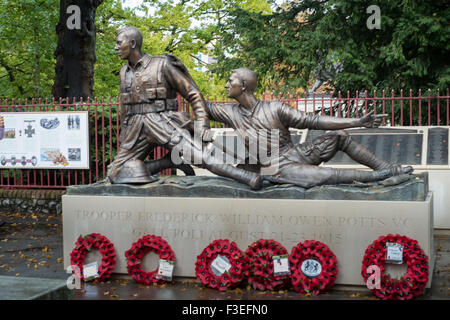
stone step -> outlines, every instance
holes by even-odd
[[[66,280],[61,280],[38,278],[22,277],[0,276],[0,299],[3,300],[70,300],[74,298],[73,290],[67,289]]]

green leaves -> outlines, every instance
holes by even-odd
[[[337,57],[344,62],[344,70],[329,83],[337,90],[385,90],[413,89],[416,93],[419,88],[424,90],[431,86],[442,90],[449,86],[449,56],[450,36],[446,28],[450,14],[450,9],[441,2],[396,0],[378,3],[381,10],[381,29],[369,30],[366,25],[369,16],[366,12],[366,8],[373,3],[369,1],[351,0],[331,0],[329,1],[306,1],[292,2],[268,15],[248,11],[241,8],[232,12],[222,30],[224,34],[220,49],[227,50],[228,54],[218,54],[219,60],[215,70],[224,76],[233,68],[246,66],[258,72],[265,90],[274,90],[278,92],[288,92],[300,87],[305,90],[311,89],[314,78],[312,71],[322,62],[326,65],[331,63],[332,57]]]
[[[225,93],[224,84],[231,70],[240,67],[247,67],[259,73],[259,90],[281,92],[292,92],[300,88],[309,90],[315,79],[313,72],[321,62],[329,67],[336,58],[344,62],[344,70],[328,83],[336,90],[396,90],[440,88],[441,92],[450,86],[450,35],[447,29],[450,16],[450,9],[444,1],[406,0],[383,1],[378,4],[381,10],[381,29],[369,30],[366,26],[367,17],[366,8],[373,3],[367,0],[289,1],[278,7],[272,0],[144,0],[139,8],[123,8],[122,0],[106,0],[98,7],[96,18],[97,36],[94,96],[119,96],[119,71],[124,62],[117,57],[114,48],[117,30],[124,25],[134,25],[142,31],[144,36],[143,50],[153,55],[171,52],[179,57],[187,67],[205,96]],[[0,98],[50,97],[55,73],[56,25],[58,21],[60,0],[1,0],[0,23]],[[210,72],[198,72],[199,64],[195,58],[200,53],[216,58],[217,62],[206,65]]]
[[[56,45],[56,37],[55,28],[58,16],[59,0],[41,0],[37,1],[29,0],[20,1],[10,0],[2,0],[0,14],[0,56],[0,98],[10,98],[43,97],[51,95],[51,86],[53,82],[54,68],[55,61],[53,55]]]

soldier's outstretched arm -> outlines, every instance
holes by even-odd
[[[336,130],[350,128],[358,127],[375,128],[380,126],[382,119],[387,115],[383,114],[374,115],[374,110],[366,115],[360,118],[343,118],[327,116],[320,116],[319,121],[319,125],[321,129],[328,130]]]
[[[372,128],[380,126],[382,119],[387,115],[383,114],[375,115],[373,111],[361,118],[340,118],[336,117],[312,114],[313,113],[306,113],[290,107],[282,102],[278,109],[278,113],[283,123],[289,127],[301,129],[337,130],[359,127],[363,127]]]

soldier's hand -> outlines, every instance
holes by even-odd
[[[202,140],[205,142],[212,142],[214,139],[214,132],[213,132],[209,129],[204,129],[202,135]]]
[[[376,128],[380,126],[382,122],[383,118],[387,116],[387,114],[379,114],[375,115],[374,112],[374,111],[372,111],[361,118],[360,117],[360,122],[361,126],[363,126],[367,128]]]

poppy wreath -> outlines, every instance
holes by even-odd
[[[76,265],[79,269],[80,273],[80,277],[84,282],[83,269],[84,262],[86,256],[91,249],[98,249],[102,256],[102,260],[101,264],[98,268],[98,276],[95,280],[100,282],[109,278],[113,272],[116,262],[116,254],[114,246],[108,238],[98,233],[93,233],[84,237],[80,236],[75,243],[75,247],[71,253],[71,265]]]
[[[314,296],[330,289],[334,284],[338,274],[337,259],[334,253],[329,248],[327,245],[321,242],[312,240],[308,240],[298,244],[292,248],[289,258],[289,262],[291,269],[291,282],[295,291],[301,293],[312,293]],[[308,272],[301,269],[304,263],[307,269],[309,263],[317,269],[313,272],[308,274]]]
[[[226,239],[224,240],[220,239],[214,241],[207,246],[197,258],[195,265],[195,269],[197,280],[198,280],[208,287],[222,291],[236,287],[245,277],[248,268],[244,254],[238,247],[236,243]],[[219,255],[226,258],[231,266],[228,271],[223,273],[220,275],[213,272],[211,265]]]
[[[368,268],[373,265],[380,267],[380,285],[378,289],[374,286],[371,290],[378,298],[385,300],[409,300],[422,294],[428,281],[428,276],[429,266],[428,257],[421,248],[416,240],[400,235],[394,235],[390,234],[385,236],[381,236],[366,249],[362,264],[362,268],[361,273],[366,283],[372,272],[368,272]],[[406,273],[399,279],[392,278],[387,274],[385,266],[386,261],[387,247],[387,242],[392,243],[397,243],[403,246],[403,262],[406,263],[407,269]]]
[[[148,272],[144,271],[142,268],[142,258],[149,252],[153,252],[159,255],[160,259],[166,259],[164,260],[175,262],[175,256],[174,252],[170,246],[165,240],[158,236],[152,235],[145,235],[136,242],[133,243],[131,248],[124,253],[127,260],[127,273],[138,283],[149,285],[155,283],[162,284],[167,281],[156,277],[158,269]]]
[[[288,251],[278,242],[272,239],[260,239],[249,246],[245,252],[247,263],[249,267],[247,273],[248,281],[255,289],[264,290],[277,290],[286,285],[289,280],[289,275],[274,275],[273,257],[276,256],[288,255]]]

